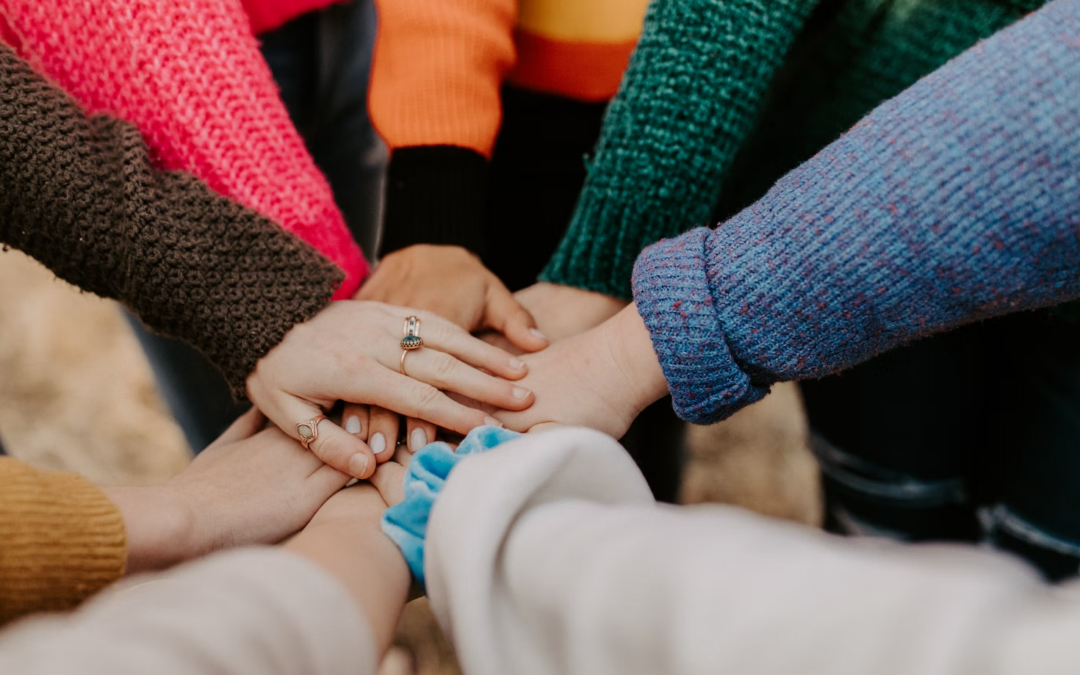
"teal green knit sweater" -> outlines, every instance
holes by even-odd
[[[633,263],[645,246],[697,226],[712,224],[718,213],[729,213],[759,197],[779,177],[831,141],[879,103],[890,98],[965,49],[1044,4],[1044,0],[652,0],[644,30],[621,87],[607,114],[601,138],[589,163],[589,175],[568,231],[540,279],[629,299]]]

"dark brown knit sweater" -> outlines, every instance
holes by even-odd
[[[154,170],[141,136],[133,125],[107,116],[86,117],[72,99],[37,74],[5,45],[0,43],[0,241],[39,260],[60,277],[85,290],[126,304],[153,330],[186,341],[204,353],[223,372],[238,397],[243,397],[245,380],[259,359],[280,342],[291,326],[310,318],[326,305],[343,276],[339,269],[309,246],[265,218],[217,194],[189,174]]]

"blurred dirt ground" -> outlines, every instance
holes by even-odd
[[[0,252],[0,438],[10,454],[41,466],[78,472],[101,484],[154,484],[165,480],[183,468],[191,457],[182,435],[158,397],[147,362],[114,303],[80,293],[20,253]],[[761,402],[716,426],[691,428],[687,443],[687,465],[680,497],[684,503],[718,502],[736,504],[778,517],[816,525],[821,517],[816,467],[806,447],[806,426],[796,386],[783,384]],[[449,647],[423,599],[408,606],[399,629],[396,648],[384,662],[383,675],[416,672],[428,675],[459,673]]]

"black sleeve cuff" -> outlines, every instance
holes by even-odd
[[[380,257],[415,244],[457,245],[481,256],[484,252],[483,221],[485,214],[488,160],[473,150],[452,146],[419,146],[395,149],[391,158],[388,170],[383,235],[379,249]]]

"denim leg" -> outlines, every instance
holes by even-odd
[[[262,37],[262,52],[280,87],[282,98],[309,151],[331,185],[335,200],[356,240],[370,261],[376,248],[381,216],[383,183],[387,159],[386,147],[372,126],[367,105],[367,98],[376,28],[376,13],[372,0],[351,0],[304,16]]]
[[[151,333],[134,316],[124,312],[148,359],[165,402],[182,430],[189,445],[194,453],[199,453],[215,440],[238,417],[250,408],[250,404],[235,401],[224,378],[203,355],[183,342]]]
[[[388,162],[388,150],[373,126],[369,115],[368,94],[377,24],[377,15],[373,0],[353,0],[347,3],[332,5],[320,14],[321,80],[321,125],[308,142],[316,162],[328,177],[335,199],[355,239],[369,260],[373,263],[381,227],[385,175]]]

